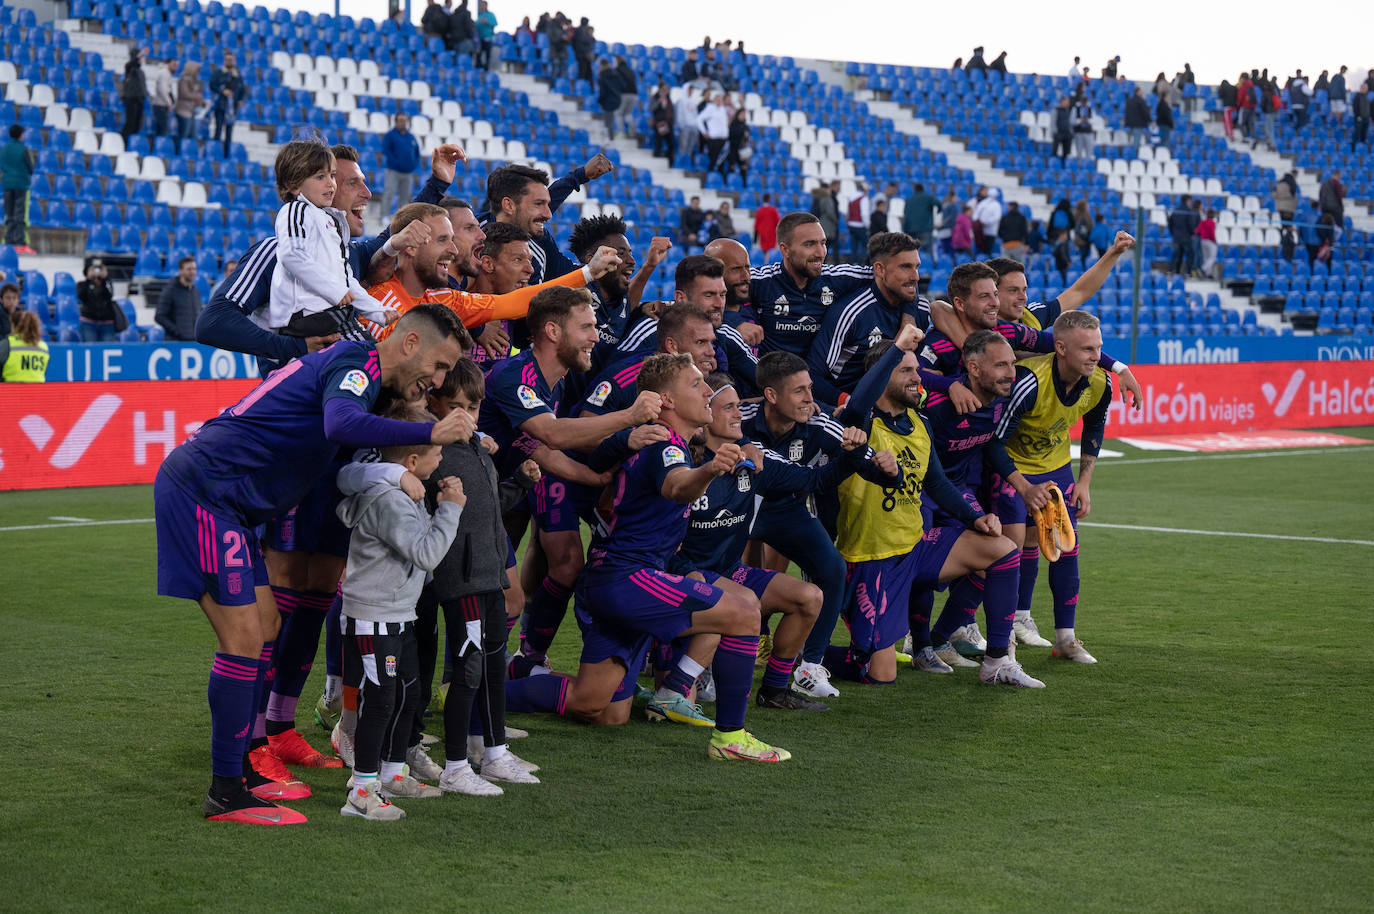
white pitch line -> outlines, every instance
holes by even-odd
[[[1149,464],[1211,460],[1260,458],[1320,454],[1330,454],[1374,449],[1374,445],[1360,445],[1358,446],[1339,446],[1303,449],[1294,449],[1260,452],[1232,453],[1213,453],[1174,457],[1119,459],[1108,459],[1100,461],[1102,468],[1136,464]]]
[[[1334,544],[1343,544],[1367,546],[1374,546],[1374,541],[1368,540],[1300,536],[1242,532],[1220,531],[1138,525],[1130,525],[1095,522],[1079,522],[1078,526],[1137,531],[1203,535],[1226,537],[1249,538]]]
[[[92,522],[93,519],[84,517],[66,516],[50,516],[48,520],[72,523],[87,523]]]
[[[0,533],[5,532],[86,527],[114,525],[123,525],[149,523],[153,522],[154,518],[140,518],[136,519],[127,519],[92,521],[73,523],[40,524],[0,527]]]

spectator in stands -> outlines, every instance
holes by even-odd
[[[113,342],[117,336],[115,328],[115,310],[118,306],[114,302],[113,289],[108,279],[108,272],[101,258],[91,258],[87,263],[83,280],[77,284],[76,292],[80,307],[79,333],[83,342]]]
[[[448,20],[448,47],[456,53],[472,55],[476,48],[476,30],[468,4],[468,0],[460,0],[458,7],[449,13]]]
[[[1276,148],[1275,131],[1275,120],[1282,101],[1276,80],[1272,80],[1257,82],[1256,89],[1259,95],[1256,107],[1259,125],[1252,147],[1256,148],[1263,137],[1272,148]]]
[[[1336,76],[1332,77],[1327,88],[1329,102],[1328,107],[1331,118],[1331,123],[1338,126],[1342,121],[1345,113],[1348,109],[1348,91],[1346,79],[1347,67],[1343,65]]]
[[[962,57],[957,57],[950,68],[950,73],[963,72],[964,62]]]
[[[829,187],[822,185],[812,191],[812,203],[810,211],[818,220],[824,234],[827,246],[827,259],[831,262],[838,262],[838,243],[840,224],[838,194],[840,187],[840,181],[834,181]]]
[[[1209,279],[1214,278],[1213,273],[1217,255],[1216,228],[1217,210],[1209,209],[1195,231],[1201,247],[1201,259],[1200,270],[1204,277]]]
[[[578,68],[578,78],[590,82],[592,78],[592,63],[596,43],[594,29],[590,24],[588,17],[582,17],[579,25],[572,36],[572,45]]]
[[[650,104],[651,127],[653,134],[653,154],[671,161],[674,148],[674,135],[675,107],[671,98],[669,86],[661,79]]]
[[[679,82],[683,85],[694,82],[699,78],[700,74],[697,66],[698,52],[696,49],[692,49],[687,52],[687,56],[679,72]]]
[[[1321,185],[1319,191],[1318,202],[1321,214],[1332,216],[1336,226],[1344,226],[1344,205],[1343,201],[1346,189],[1341,180],[1341,170],[1335,170]]]
[[[43,339],[40,323],[36,314],[22,310],[16,315],[12,329],[0,338],[0,380],[7,382],[44,382],[49,358],[48,343]]]
[[[933,245],[934,219],[940,208],[938,202],[934,196],[926,192],[924,184],[918,182],[914,186],[912,194],[906,198],[902,220],[901,231],[917,239],[922,245],[921,250],[934,260],[935,254]]]
[[[1161,95],[1156,105],[1155,119],[1159,132],[1159,145],[1168,149],[1174,125],[1173,109],[1168,100],[1166,95]]]
[[[1142,145],[1151,122],[1149,107],[1142,88],[1137,86],[1132,95],[1126,100],[1124,116],[1124,124],[1130,133],[1131,144],[1137,148]]]
[[[148,94],[147,82],[143,64],[146,54],[146,50],[135,46],[130,48],[129,57],[125,65],[120,95],[125,109],[124,121],[120,132],[126,144],[131,136],[141,132],[142,126],[144,107]]]
[[[13,321],[20,310],[20,288],[13,283],[7,282],[0,286],[0,338],[8,336],[12,331]]]
[[[1053,127],[1053,147],[1054,153],[1061,162],[1065,161],[1070,152],[1073,139],[1073,123],[1069,97],[1065,96],[1060,98],[1054,110]]]
[[[394,116],[393,128],[382,137],[382,146],[384,170],[383,221],[387,220],[412,198],[417,174],[422,170],[423,160],[417,139],[409,130],[409,120],[407,114],[399,113]]]
[[[675,120],[677,132],[677,155],[690,157],[697,151],[699,144],[699,133],[697,126],[699,107],[694,97],[694,86],[684,85],[675,107]]]
[[[1297,69],[1295,75],[1288,81],[1289,105],[1292,113],[1294,130],[1299,133],[1303,132],[1309,121],[1308,111],[1310,99],[1310,90],[1306,79],[1303,75],[1301,69]]]
[[[714,237],[735,238],[737,234],[731,211],[731,203],[727,200],[722,200],[717,210],[714,214],[716,234],[709,240],[714,240]]]
[[[426,8],[421,18],[421,30],[424,35],[442,40],[446,37],[448,20],[447,13],[437,0],[428,0]]]
[[[1049,238],[1057,239],[1059,232],[1069,233],[1073,226],[1073,215],[1071,205],[1067,197],[1063,197],[1056,205],[1051,217],[1049,228]]]
[[[966,204],[954,219],[951,240],[952,251],[956,259],[961,258],[972,259],[974,244],[974,231],[973,208]]]
[[[560,12],[546,22],[544,30],[549,42],[550,59],[554,75],[562,77],[565,73],[567,68],[567,54],[570,41],[570,23]]]
[[[985,257],[991,256],[997,240],[997,233],[1003,212],[999,189],[984,186],[979,189],[977,199],[974,204],[972,214],[976,245],[979,253]]]
[[[1032,219],[1026,241],[1026,256],[1025,261],[1028,265],[1042,252],[1045,242],[1042,221]]]
[[[1351,136],[1351,152],[1356,151],[1357,145],[1367,143],[1371,114],[1369,94],[1369,87],[1367,83],[1361,83],[1354,95],[1353,113],[1354,117]]]
[[[1162,100],[1169,104],[1173,103],[1174,87],[1170,81],[1165,76],[1164,72],[1159,72],[1153,86],[1153,91],[1159,100]]]
[[[237,66],[235,55],[231,52],[225,52],[222,67],[215,71],[210,80],[210,87],[213,98],[214,138],[222,143],[224,157],[228,158],[232,141],[233,128],[236,121],[238,108],[246,96],[246,85]]]
[[[615,71],[621,85],[621,99],[617,114],[624,134],[633,139],[636,135],[633,118],[638,99],[638,88],[636,76],[624,57],[617,56]]]
[[[1233,138],[1233,130],[1236,116],[1238,112],[1237,103],[1237,88],[1227,80],[1223,79],[1218,86],[1216,90],[1217,97],[1223,112],[1223,124],[1228,140]]]
[[[729,151],[728,156],[730,166],[737,170],[742,180],[746,180],[753,154],[752,132],[748,123],[746,110],[741,107],[735,111],[730,123],[728,137]]]
[[[1086,200],[1080,200],[1073,210],[1073,221],[1072,240],[1082,265],[1086,267],[1092,250],[1091,237],[1094,221]]]
[[[529,16],[524,16],[520,25],[516,30],[516,37],[523,36],[533,43],[535,39],[535,32],[531,25]]]
[[[4,220],[4,242],[14,247],[19,254],[34,254],[33,249],[28,246],[28,210],[31,184],[37,161],[35,152],[23,143],[24,128],[17,123],[8,127],[8,140],[0,150],[0,188],[3,192]]]
[[[1007,67],[1006,63],[1007,51],[1002,51],[989,66],[990,70],[996,71],[1005,75],[1007,72]]]
[[[1052,251],[1055,268],[1060,273],[1062,285],[1068,286],[1067,274],[1072,262],[1072,244],[1070,240],[1070,233],[1067,229],[1053,234],[1054,241]]]
[[[614,141],[617,115],[620,109],[623,92],[623,87],[619,77],[608,61],[602,61],[597,74],[597,100],[610,140]]]
[[[1068,75],[1071,85],[1082,82],[1084,78],[1083,68],[1081,66],[1081,58],[1078,56],[1074,56],[1073,65],[1069,68]]]
[[[1283,222],[1287,223],[1293,220],[1297,205],[1299,191],[1294,173],[1290,171],[1274,184],[1273,193],[1275,208]]]
[[[728,145],[730,127],[729,116],[724,104],[724,97],[719,93],[712,93],[709,99],[696,116],[696,125],[707,146],[708,168],[719,171],[723,176],[728,170]]]
[[[1093,116],[1093,108],[1085,95],[1078,95],[1073,106],[1073,124],[1074,156],[1079,159],[1090,160],[1095,159],[1095,133],[1092,120]]]
[[[1020,211],[1019,206],[1016,202],[1009,202],[1006,213],[1001,217],[997,231],[997,236],[1002,245],[1002,256],[1014,259],[1020,259],[1029,231],[1029,226],[1025,215]]]
[[[1093,226],[1090,236],[1090,241],[1098,257],[1101,258],[1111,246],[1114,240],[1114,232],[1099,212],[1093,215]]]
[[[680,226],[679,231],[681,243],[685,245],[695,244],[703,225],[705,214],[701,208],[699,196],[692,196],[688,206],[682,209],[680,217]]]
[[[477,36],[480,44],[479,53],[481,67],[490,70],[495,69],[495,63],[500,61],[493,61],[492,54],[495,43],[494,38],[498,21],[494,13],[490,11],[487,0],[479,0],[478,7],[479,12],[476,21]]]
[[[1317,224],[1319,216],[1317,209],[1312,205],[1311,201],[1307,201],[1300,219],[1296,222],[1299,229],[1299,240],[1306,249],[1310,265],[1315,262],[1317,254],[1321,245]]]
[[[145,68],[145,76],[152,108],[154,135],[158,137],[169,135],[169,116],[176,100],[176,83],[174,77],[177,66],[175,58],[164,61],[158,61]]]
[[[1248,139],[1252,139],[1254,131],[1254,121],[1256,110],[1256,88],[1255,81],[1258,76],[1257,72],[1254,79],[1250,74],[1242,73],[1236,87],[1237,97],[1237,106],[1240,116],[1240,128],[1243,136]]]
[[[1121,60],[1121,56],[1117,55],[1109,60],[1103,70],[1103,79],[1117,79],[1118,73],[1118,66]]]
[[[981,46],[974,48],[973,54],[969,61],[965,67],[965,72],[970,73],[975,72],[985,73],[987,69],[987,65],[984,59],[984,48]]]
[[[956,220],[961,211],[955,191],[951,190],[946,193],[941,209],[939,229],[936,233],[937,249],[948,256],[953,256],[952,238]]]
[[[872,202],[869,197],[867,188],[863,181],[858,181],[852,194],[846,202],[845,209],[849,241],[849,256],[857,263],[862,263],[866,258],[869,234],[869,226],[872,209]]]
[[[156,307],[155,322],[164,329],[167,340],[194,342],[196,321],[203,306],[200,293],[196,286],[197,266],[194,257],[186,256],[178,260],[178,273],[163,288]]]
[[[879,196],[872,201],[872,209],[869,222],[868,233],[870,238],[876,235],[886,233],[888,229],[888,201],[885,197]]]
[[[174,109],[177,126],[175,144],[176,152],[180,154],[183,141],[196,137],[196,112],[205,101],[203,84],[200,78],[201,64],[195,60],[187,63],[181,75],[178,79]]]
[[[1318,243],[1317,251],[1312,256],[1312,263],[1321,262],[1329,266],[1331,261],[1334,242],[1337,236],[1338,224],[1331,213],[1323,212],[1318,221],[1316,232]]]
[[[1168,217],[1167,225],[1173,244],[1173,251],[1170,263],[1170,271],[1181,276],[1191,272],[1192,240],[1200,223],[1197,213],[1191,206],[1191,196],[1185,194],[1181,196],[1178,204]]]

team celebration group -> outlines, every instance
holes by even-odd
[[[198,601],[218,639],[209,679],[212,781],[202,809],[207,819],[271,826],[305,822],[287,803],[311,795],[287,765],[352,769],[341,814],[383,821],[405,817],[397,802],[452,793],[485,796],[537,781],[538,766],[514,754],[507,712],[560,714],[593,724],[623,724],[639,706],[649,719],[705,728],[708,759],[772,764],[792,757],[745,728],[751,696],[760,733],[773,713],[818,713],[843,702],[836,684],[890,685],[902,665],[945,676],[967,666],[988,686],[1043,688],[1016,660],[1017,644],[1072,663],[1096,663],[1074,630],[1079,587],[1076,521],[1091,510],[1091,482],[1114,390],[1138,407],[1139,389],[1127,366],[1103,352],[1098,320],[1081,310],[1135,241],[1127,234],[1055,300],[1028,303],[1025,267],[1005,257],[955,267],[943,302],[920,296],[921,243],[897,231],[871,237],[867,264],[830,264],[822,225],[809,213],[786,214],[777,225],[778,262],[753,269],[745,246],[725,237],[677,258],[672,301],[643,300],[646,286],[671,253],[664,237],[635,252],[617,215],[582,218],[562,251],[546,225],[568,196],[612,169],[603,155],[557,179],[519,164],[493,170],[481,202],[446,197],[461,148],[434,149],[432,177],[377,237],[361,237],[370,193],[353,148],[295,140],[276,156],[277,232],[254,245],[216,289],[196,328],[201,342],[258,356],[264,380],[237,404],[201,425],[160,467],[154,486],[159,594]],[[296,727],[297,707],[323,635],[328,676],[313,716],[331,731],[332,755],[316,750]],[[571,606],[582,645],[576,674],[552,669],[547,657]],[[433,760],[422,726],[440,666],[444,764]],[[1053,634],[1042,635],[1029,609],[1042,557],[1053,601]],[[1077,474],[1070,463],[1070,432],[1083,421]],[[847,643],[831,644],[842,619]]]

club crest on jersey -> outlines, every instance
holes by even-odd
[[[686,462],[686,456],[684,451],[679,446],[671,445],[664,449],[662,454],[663,462],[665,467],[672,466]]]
[[[520,404],[527,409],[532,409],[543,405],[543,402],[532,388],[526,385],[520,385],[517,389],[517,398]]]
[[[749,473],[743,470],[737,474],[737,488],[739,492],[749,492],[751,489],[751,481]]]
[[[603,406],[612,389],[612,384],[608,381],[603,381],[596,386],[592,393],[588,398],[588,403],[597,406]]]
[[[802,459],[804,448],[804,443],[800,440],[795,440],[789,443],[788,455],[788,459],[793,462],[798,462]]]
[[[822,288],[820,296],[820,302],[823,307],[828,307],[834,302],[834,292],[827,286]]]
[[[348,372],[341,381],[339,385],[339,389],[360,396],[364,393],[369,383],[369,379],[366,373],[361,370],[355,369]]]
[[[391,678],[396,678],[397,658],[393,655],[387,655],[385,658],[385,665],[386,675]]]
[[[228,590],[231,595],[239,595],[242,591],[242,581],[241,574],[237,572],[230,572],[227,577],[227,584]]]

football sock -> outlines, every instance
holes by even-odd
[[[785,658],[777,656],[775,652],[769,656],[762,681],[761,688],[786,688],[796,661],[796,657]]]
[[[328,592],[306,591],[296,594],[296,609],[283,623],[283,630],[277,641],[274,679],[267,709],[267,734],[274,735],[294,728],[297,702],[308,679],[318,647],[320,631],[334,596]]]
[[[536,658],[542,661],[566,613],[573,590],[550,577],[546,576],[541,584],[530,597],[524,611],[524,624],[522,630],[522,651],[527,657]]]
[[[245,740],[252,724],[258,665],[256,659],[217,652],[214,657],[208,683],[207,696],[211,714],[211,741],[212,773],[217,777],[236,779],[242,777]]]
[[[387,761],[383,761],[380,765],[379,777],[384,783],[390,781],[403,774],[403,762]]]
[[[924,647],[931,646],[930,618],[932,614],[934,601],[934,592],[925,588],[918,590],[913,588],[908,597],[908,614],[909,628],[913,644],[913,651],[918,651]]]
[[[722,635],[712,666],[717,688],[716,717],[716,728],[724,732],[743,728],[748,700],[753,681],[754,669],[758,651],[759,635]]]
[[[446,759],[444,767],[444,776],[454,775],[465,770],[470,770],[470,765],[465,754],[460,760]]]
[[[1020,577],[1018,592],[1017,612],[1025,612],[1029,617],[1039,567],[1040,553],[1038,546],[1022,548],[1021,554]],[[1027,534],[1029,538],[1032,527],[1027,527]]]
[[[547,713],[564,714],[570,681],[567,677],[556,674],[512,680],[506,683],[506,711],[525,713]]]
[[[355,767],[353,775],[353,781],[354,785],[353,789],[354,795],[361,795],[372,782],[380,779],[380,773],[377,771],[364,772]]]
[[[931,639],[934,644],[945,644],[955,630],[974,621],[976,609],[983,599],[984,579],[976,575],[968,575],[956,581],[950,585],[946,602],[938,620],[931,630]]]
[[[341,590],[336,590],[325,617],[325,644],[326,674],[332,678],[339,678],[342,674],[342,634],[340,625],[341,605]],[[325,695],[329,695],[327,686]]]
[[[264,643],[259,659],[259,668],[254,705],[256,712],[252,733],[252,740],[266,739],[266,709],[273,681],[273,657],[275,641]]]
[[[688,696],[697,679],[705,669],[700,664],[684,653],[676,664],[668,673],[658,691],[658,698],[670,698],[672,693]]]
[[[483,755],[483,764],[493,762],[508,754],[509,750],[508,745],[503,744],[484,748]]]
[[[1054,610],[1054,623],[1056,629],[1073,628],[1075,624],[1076,607],[1078,600],[1080,582],[1078,564],[1078,550],[1076,545],[1072,551],[1063,552],[1060,559],[1049,566],[1049,578]]]
[[[984,608],[987,628],[986,637],[987,645],[986,654],[995,658],[1006,656],[1011,635],[1019,589],[1019,578],[1021,567],[1021,557],[1018,551],[1013,550],[994,562],[986,571]]]

